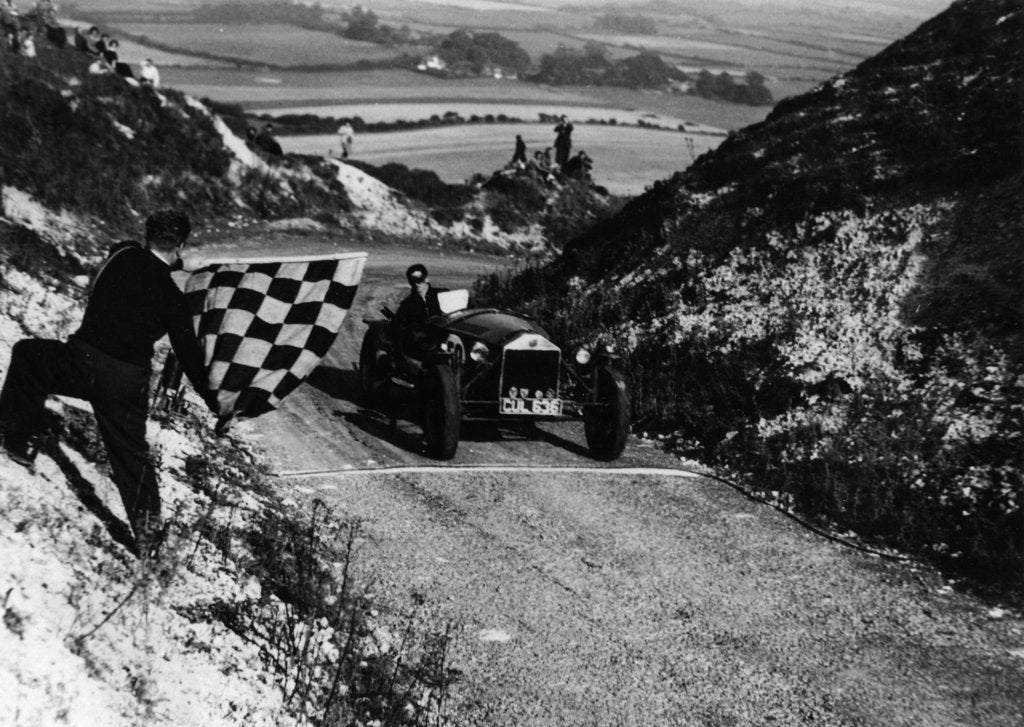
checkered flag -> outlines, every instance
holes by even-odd
[[[253,417],[276,408],[319,364],[335,340],[355,294],[366,259],[366,253],[345,253],[328,256],[299,258],[212,260],[191,275],[185,287],[200,344],[204,351],[210,390],[216,393],[219,419],[222,425],[234,417]]]

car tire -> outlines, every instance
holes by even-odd
[[[370,330],[364,336],[359,355],[359,383],[363,406],[370,408],[376,408],[382,401],[382,379],[380,363],[379,338],[376,331]]]
[[[450,366],[445,363],[431,364],[424,373],[421,385],[422,420],[428,455],[438,460],[449,460],[454,456],[459,442],[461,418],[461,404],[456,377]]]
[[[618,371],[605,367],[599,367],[595,373],[595,400],[598,406],[588,407],[584,419],[584,427],[586,442],[593,456],[598,460],[609,461],[618,458],[624,449],[629,434],[630,424],[630,408],[624,378]]]

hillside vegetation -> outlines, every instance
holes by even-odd
[[[936,558],[980,581],[1018,588],[1024,583],[1024,486],[1020,475],[1024,412],[1024,300],[1021,72],[1024,67],[1024,13],[1014,0],[963,0],[847,74],[779,104],[763,123],[748,127],[569,244],[559,261],[483,285],[480,293],[529,309],[573,339],[611,339],[624,351],[639,429],[656,432],[670,447],[729,467],[752,485],[803,511]]]
[[[310,217],[326,231],[356,243],[366,235],[385,235],[424,244],[542,254],[601,217],[614,203],[602,190],[555,175],[524,175],[523,185],[497,193],[482,188],[490,173],[484,173],[477,182],[442,195],[420,194],[415,185],[430,173],[414,170],[398,174],[320,157],[267,156],[245,146],[246,118],[214,115],[209,107],[174,90],[132,86],[115,76],[89,74],[87,56],[72,49],[58,50],[45,45],[34,60],[6,53],[0,69],[0,183],[27,193],[43,205],[85,216],[112,237],[134,233],[139,217],[158,207],[175,204],[203,225],[227,218],[236,222]],[[571,222],[551,219],[551,210],[569,210]],[[232,112],[232,107],[216,106],[217,112]]]

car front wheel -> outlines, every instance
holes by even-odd
[[[451,459],[455,454],[460,437],[461,405],[456,377],[450,366],[444,363],[431,364],[424,373],[421,385],[422,421],[429,456],[441,460]]]
[[[587,444],[595,458],[606,461],[614,460],[623,452],[628,437],[630,424],[630,410],[624,378],[618,371],[602,366],[595,372],[596,406],[588,407],[584,419],[584,428]]]

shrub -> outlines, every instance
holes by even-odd
[[[473,196],[473,189],[464,185],[451,185],[442,181],[435,172],[429,170],[413,169],[398,163],[389,163],[378,166],[350,159],[348,163],[411,198],[422,202],[432,207],[441,207],[448,208],[460,206],[471,200]]]
[[[448,629],[416,638],[410,626],[401,638],[392,639],[374,630],[367,620],[370,605],[354,588],[351,571],[359,525],[337,521],[321,501],[315,501],[307,522],[293,514],[266,512],[258,528],[248,532],[249,570],[262,585],[261,598],[233,603],[218,601],[190,611],[194,620],[218,620],[246,640],[258,645],[265,660],[278,676],[288,707],[315,726],[378,721],[386,725],[433,725],[444,715],[449,687],[458,674],[447,665]]]

